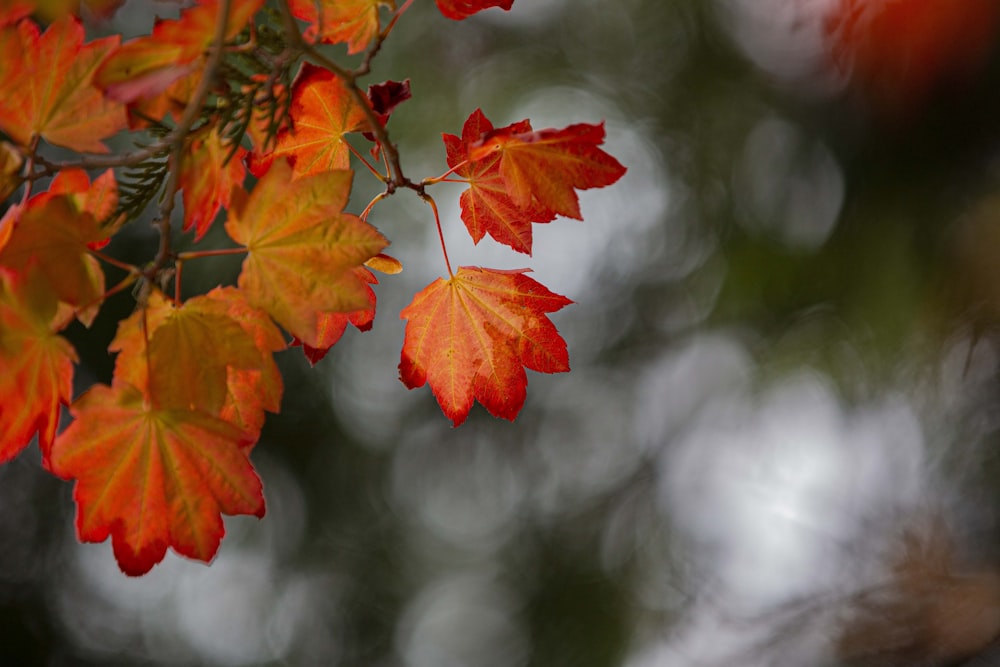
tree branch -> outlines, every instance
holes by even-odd
[[[161,200],[160,214],[157,220],[161,234],[159,250],[152,264],[147,270],[147,277],[152,279],[165,265],[171,254],[171,217],[174,206],[174,199],[179,187],[179,174],[183,161],[184,147],[190,131],[199,117],[203,105],[214,82],[215,76],[221,61],[232,0],[221,0],[219,7],[214,38],[198,87],[189,101],[181,118],[170,134],[168,166],[168,177]]]
[[[391,167],[393,177],[387,183],[387,190],[390,194],[399,187],[406,187],[421,193],[423,187],[409,180],[403,172],[397,147],[392,142],[385,127],[379,120],[367,96],[357,84],[357,78],[369,72],[371,59],[380,48],[387,32],[379,34],[360,67],[355,70],[344,68],[329,58],[303,39],[295,19],[286,0],[280,0],[278,4],[283,20],[287,39],[316,63],[328,69],[343,81],[348,91],[362,110],[368,121],[369,129],[377,139]]]

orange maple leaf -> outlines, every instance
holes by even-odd
[[[333,312],[350,313],[368,307],[368,289],[366,281],[354,270],[387,246],[388,242],[376,229],[356,216],[342,212],[349,197],[353,173],[349,171],[325,172],[293,180],[291,168],[285,160],[277,160],[246,199],[241,191],[235,193],[225,227],[228,234],[248,251],[238,282],[249,303],[268,312],[284,329],[304,343],[317,348],[321,343],[317,333],[320,314]]]
[[[368,306],[350,313],[321,313],[318,319],[316,337],[319,344],[314,347],[303,343],[297,339],[293,339],[292,346],[301,345],[306,358],[314,365],[324,358],[329,351],[342,337],[349,323],[361,331],[369,331],[373,324],[376,312],[377,298],[373,289],[367,287]],[[398,274],[403,270],[399,260],[381,253],[365,261],[365,266],[354,269],[357,275],[370,285],[378,284],[377,278],[369,269],[374,269],[390,275]]]
[[[499,168],[505,190],[517,207],[523,209],[533,206],[572,218],[581,219],[578,199],[575,190],[607,186],[617,181],[627,171],[617,160],[597,147],[604,142],[604,124],[575,124],[562,129],[524,130],[523,122],[516,124],[486,132],[480,139],[468,146],[469,156],[473,161],[491,160],[500,155]]]
[[[546,315],[573,302],[552,292],[525,274],[526,269],[505,271],[462,266],[449,280],[438,279],[420,292],[400,314],[407,322],[399,369],[402,382],[410,389],[429,384],[444,414],[457,426],[464,421],[476,399],[494,416],[514,420],[525,400],[527,381],[525,368],[546,373],[569,371],[566,343]]]
[[[161,91],[150,96],[140,97],[129,102],[127,106],[129,110],[128,120],[130,129],[137,130],[145,128],[157,121],[165,120],[170,113],[175,120],[182,118],[184,111],[198,88],[202,77],[202,71],[204,63],[204,57],[200,57],[188,73],[182,75],[168,85]]]
[[[38,195],[39,200],[58,195],[69,195],[69,199],[74,203],[78,212],[91,214],[101,227],[101,231],[94,234],[98,237],[87,242],[87,247],[96,250],[106,246],[124,219],[111,220],[118,204],[118,188],[113,169],[107,170],[91,182],[89,175],[83,169],[65,169],[56,174],[47,191]]]
[[[215,288],[204,296],[223,304],[226,314],[239,324],[255,344],[260,354],[260,363],[248,368],[229,366],[227,373],[227,395],[219,416],[250,434],[256,441],[265,420],[265,411],[275,413],[279,411],[283,389],[282,376],[273,358],[273,353],[286,348],[288,344],[269,316],[263,311],[250,305],[241,291],[233,287]]]
[[[350,166],[350,149],[344,138],[346,134],[359,131],[367,127],[367,117],[340,79],[327,69],[304,63],[293,84],[289,117],[292,124],[279,133],[273,150],[263,154],[253,154],[249,169],[258,177],[267,170],[275,158],[287,157],[293,165],[296,177],[328,171],[346,169]]]
[[[469,183],[469,189],[460,195],[461,217],[475,243],[479,242],[487,233],[497,241],[525,254],[531,254],[532,242],[532,222],[543,223],[553,220],[556,214],[532,200],[527,207],[519,206],[508,193],[500,168],[501,157],[498,152],[493,152],[478,160],[471,160],[468,147],[474,145],[486,134],[495,131],[492,124],[478,108],[465,122],[461,138],[448,134],[442,135],[446,148],[448,165]],[[529,121],[522,121],[508,127],[513,131],[519,133],[531,132]]]
[[[201,132],[189,139],[180,168],[179,179],[184,206],[183,231],[195,227],[195,241],[200,240],[208,230],[222,207],[228,207],[232,191],[242,186],[246,172],[242,159],[246,151],[239,146],[226,163],[225,159],[229,153],[228,147],[224,146],[217,127]]]
[[[140,98],[151,98],[161,93],[178,79],[201,70],[204,64],[203,55],[214,40],[220,0],[199,0],[198,4],[182,12],[180,18],[175,20],[157,20],[150,35],[135,38],[124,44],[108,57],[96,72],[95,81],[110,98],[123,102],[131,102]],[[231,39],[244,28],[263,3],[263,0],[232,0],[224,38]]]
[[[317,40],[327,44],[347,43],[349,54],[361,53],[374,39],[379,30],[379,6],[385,6],[395,10],[395,0],[290,0],[289,5],[293,14],[298,18],[311,24],[303,36],[312,41]]]
[[[250,326],[245,301],[242,308],[232,299],[220,294],[194,297],[177,308],[157,291],[152,291],[145,305],[120,323],[118,331],[109,349],[119,352],[115,368],[115,378],[144,392],[153,407],[197,410],[216,416],[220,415],[231,393],[232,370],[271,370],[273,349],[261,349],[254,335],[264,335],[259,324]],[[286,346],[275,328],[272,336],[278,337],[277,350]],[[239,321],[231,313],[231,307],[243,321]]]
[[[102,542],[110,535],[116,559],[123,572],[134,577],[145,573],[162,560],[168,547],[185,556],[204,561],[213,559],[225,531],[221,514],[247,514],[263,517],[265,509],[261,483],[247,456],[248,433],[204,411],[152,406],[138,389],[122,381],[112,386],[95,385],[69,407],[75,419],[57,438],[51,450],[51,470],[61,478],[76,480],[74,496],[77,506],[76,529],[81,542]]]
[[[33,137],[40,136],[52,144],[80,151],[107,152],[107,147],[100,141],[126,127],[125,109],[122,105],[106,98],[92,83],[95,71],[108,54],[118,45],[120,38],[116,36],[98,39],[83,45],[84,31],[78,19],[68,16],[51,24],[43,35],[35,23],[26,19],[0,30],[0,54],[5,62],[0,67],[0,129],[22,146],[29,146]]]
[[[50,23],[64,17],[69,14],[93,16],[99,18],[110,18],[124,2],[124,0],[4,0],[4,12],[18,18],[33,13],[46,23]],[[0,17],[0,23],[4,23],[5,18],[10,22],[14,22],[9,17]]]
[[[21,183],[20,173],[23,162],[23,158],[20,152],[15,149],[13,145],[7,142],[0,141],[0,201],[4,200],[14,192]]]
[[[11,25],[28,16],[35,10],[35,4],[34,0],[5,0],[2,11],[0,11],[0,27]]]
[[[18,273],[0,269],[0,463],[13,458],[28,445],[34,435],[38,435],[43,462],[47,462],[59,421],[60,406],[68,404],[72,394],[73,365],[77,360],[76,353],[68,341],[56,333],[68,320],[60,309],[55,295],[31,267],[29,271]]]
[[[109,233],[92,214],[79,208],[77,196],[70,194],[44,194],[32,198],[25,207],[13,207],[0,223],[0,239],[9,234],[5,244],[0,247],[0,265],[22,273],[29,265],[37,265],[41,275],[60,300],[77,309],[79,320],[89,326],[95,316],[104,292],[104,275],[98,262],[89,252],[89,247],[106,239]]]
[[[329,351],[342,337],[346,330],[348,324],[352,324],[361,331],[369,331],[373,324],[376,311],[377,298],[373,290],[369,286],[367,290],[368,304],[365,308],[349,313],[322,313],[318,316],[316,338],[319,343],[315,346],[300,343],[296,338],[291,345],[302,345],[304,354],[313,366],[324,358]],[[377,277],[364,267],[359,267],[354,270],[368,284],[378,284]]]
[[[506,11],[511,9],[514,0],[436,0],[438,8],[444,16],[456,20],[462,20],[478,12],[488,8],[499,7]]]

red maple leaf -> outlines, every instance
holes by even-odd
[[[80,203],[91,201],[89,195],[59,194],[44,193],[33,198],[23,207],[12,207],[0,223],[0,265],[21,272],[31,265],[37,266],[40,278],[45,280],[60,300],[78,309],[78,316],[83,323],[89,325],[95,316],[104,292],[104,275],[98,262],[89,252],[89,248],[99,245],[107,238],[110,230],[101,226],[99,220],[85,208],[91,205],[101,208],[95,195],[94,204]]]
[[[477,108],[465,122],[461,138],[448,134],[442,134],[446,149],[448,165],[469,184],[469,188],[460,196],[461,217],[475,243],[479,242],[487,233],[497,241],[525,254],[531,254],[532,242],[532,222],[541,223],[549,222],[555,218],[555,213],[533,201],[526,207],[520,207],[510,196],[500,170],[500,154],[493,152],[478,160],[471,160],[469,147],[477,144],[485,134],[495,131],[492,124]],[[531,131],[530,123],[525,120],[508,127],[522,133]]]
[[[21,19],[30,15],[35,9],[35,4],[34,0],[6,0],[2,11],[0,11],[0,27],[15,24]]]
[[[307,39],[314,40],[318,38],[321,42],[330,44],[347,43],[349,54],[360,53],[373,41],[378,32],[379,24],[379,6],[386,6],[394,10],[395,0],[289,0],[289,6],[296,17],[311,24],[304,34]]]
[[[27,446],[34,435],[38,435],[44,463],[47,459],[56,434],[61,406],[68,404],[72,394],[73,365],[77,360],[76,353],[68,341],[56,333],[67,321],[65,309],[60,309],[55,295],[33,269],[18,273],[0,268],[0,462],[11,459]]]
[[[189,138],[178,176],[184,205],[183,231],[195,227],[195,241],[200,240],[208,230],[221,208],[228,207],[233,190],[242,186],[246,173],[242,158],[247,151],[239,146],[226,163],[225,159],[229,154],[229,148],[224,145],[217,128],[201,132]]]
[[[1000,25],[1000,4],[994,0],[896,0],[892,2],[865,0],[840,0],[830,8],[827,23],[828,48],[834,65],[852,81],[882,112],[901,112],[909,105],[923,101],[939,85],[967,77],[983,63],[996,46],[995,36]]]
[[[367,96],[370,104],[380,124],[385,127],[391,114],[398,105],[412,97],[410,79],[400,82],[390,80],[369,86]],[[369,141],[378,141],[371,131],[366,131],[362,133]]]
[[[140,98],[151,98],[163,92],[174,82],[201,69],[204,65],[203,55],[214,39],[219,10],[219,0],[199,0],[198,4],[182,12],[180,18],[175,20],[157,20],[150,35],[134,38],[120,47],[97,69],[95,81],[110,98],[123,102],[132,102]],[[226,39],[230,39],[243,29],[262,4],[264,0],[233,0],[225,33]]]
[[[68,16],[54,23],[41,35],[36,23],[26,19],[0,30],[0,109],[0,129],[22,146],[28,146],[33,137],[40,136],[50,143],[79,151],[108,152],[102,141],[127,126],[123,105],[106,98],[93,83],[95,71],[109,53],[117,47],[120,38],[116,36],[99,39],[84,44],[84,30],[78,19]]]
[[[504,271],[462,266],[449,280],[440,278],[418,293],[400,315],[407,323],[399,368],[401,381],[410,389],[429,384],[445,415],[457,426],[465,421],[474,401],[478,400],[494,416],[514,420],[525,400],[527,380],[524,368],[546,373],[569,371],[566,343],[546,315],[573,302],[552,292],[525,274],[527,269]]]
[[[249,165],[251,172],[258,177],[263,176],[275,158],[286,157],[291,163],[296,177],[334,170],[348,169],[350,165],[350,149],[344,138],[346,134],[359,131],[367,127],[367,117],[340,79],[327,69],[304,63],[293,85],[289,117],[292,125],[280,131],[273,150],[263,154],[252,153]]]
[[[110,534],[114,554],[124,574],[141,576],[162,560],[168,547],[185,556],[204,561],[213,559],[225,530],[220,514],[251,514],[262,518],[265,510],[261,484],[246,454],[249,434],[219,418],[200,410],[154,407],[137,388],[121,381],[113,386],[96,385],[73,403],[70,410],[76,419],[57,438],[51,450],[51,469],[59,477],[76,480],[74,496],[77,506],[76,529],[81,542],[103,542]]]
[[[512,6],[514,0],[436,0],[438,8],[444,16],[456,20],[462,20],[482,10],[493,7],[499,7],[505,10],[509,10]]]
[[[78,16],[91,16],[102,19],[110,18],[124,2],[124,0],[4,0],[3,9],[4,16],[0,16],[0,24],[8,22],[15,22],[18,18],[34,13],[47,24],[63,18],[71,14]]]
[[[299,339],[294,339],[292,345],[302,345],[305,357],[314,365],[324,358],[329,351],[342,337],[349,323],[361,331],[367,331],[371,329],[375,317],[377,300],[374,291],[368,286],[367,291],[369,303],[367,307],[350,313],[321,313],[317,319],[316,345],[303,344]],[[378,284],[377,278],[367,269],[359,266],[355,271],[367,284]]]
[[[576,219],[581,219],[578,199],[575,190],[607,186],[617,181],[627,171],[617,160],[597,147],[604,142],[604,124],[574,124],[562,129],[526,130],[523,122],[486,132],[479,140],[468,146],[469,156],[472,161],[490,160],[499,154],[499,169],[507,193],[515,205],[523,209],[535,205],[552,212]]]

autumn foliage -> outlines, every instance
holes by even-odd
[[[282,379],[273,355],[296,345],[315,364],[351,326],[367,331],[376,317],[378,273],[393,275],[403,267],[386,252],[390,241],[368,220],[379,200],[407,189],[424,202],[441,239],[444,276],[425,287],[399,315],[407,321],[399,371],[406,387],[429,386],[445,415],[457,427],[478,400],[494,416],[514,420],[526,400],[527,370],[549,373],[569,371],[568,347],[548,316],[572,302],[531,278],[527,269],[451,268],[431,187],[445,181],[467,185],[457,204],[469,233],[477,243],[486,236],[530,256],[533,225],[582,216],[576,192],[617,182],[626,169],[603,150],[604,124],[575,124],[559,129],[534,129],[528,119],[496,128],[479,109],[472,111],[459,135],[444,134],[443,175],[416,180],[407,177],[387,127],[394,111],[412,95],[408,80],[361,86],[382,44],[415,0],[281,0],[271,7],[258,0],[199,0],[148,26],[148,34],[124,42],[117,36],[88,39],[83,17],[108,16],[119,2],[19,0],[0,9],[0,199],[7,199],[0,225],[0,461],[9,461],[37,439],[44,468],[74,483],[77,534],[83,542],[111,541],[119,566],[128,575],[144,574],[169,550],[202,561],[212,560],[223,536],[222,514],[264,515],[263,487],[249,458],[267,415],[281,409]],[[77,353],[61,332],[75,320],[89,328],[110,295],[133,293],[136,309],[120,323],[108,349],[115,359],[112,379],[73,396]],[[243,257],[237,283],[182,299],[183,267],[224,254]],[[161,238],[157,252],[137,265],[115,256],[107,244],[122,229],[150,211]],[[436,0],[441,14],[457,21],[489,8],[510,10],[514,0]],[[357,173],[381,181],[385,189],[363,211],[346,212]],[[215,225],[222,225],[228,244],[177,253],[171,239],[178,229],[203,244]],[[328,56],[327,44],[342,44],[339,58]],[[127,144],[136,148],[114,153],[109,146]]]
[[[898,116],[910,107],[922,104],[939,87],[958,83],[974,74],[993,49],[1000,22],[1000,3],[993,0],[838,0],[830,4],[826,21],[828,49],[832,65],[881,112]]]

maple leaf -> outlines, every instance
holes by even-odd
[[[347,43],[349,54],[360,53],[375,39],[379,28],[379,6],[385,6],[395,10],[395,0],[289,0],[289,6],[294,16],[311,24],[303,35],[310,41],[317,40],[327,44]]]
[[[546,373],[569,371],[567,345],[546,315],[573,302],[552,292],[525,274],[526,269],[504,271],[462,266],[449,280],[438,279],[416,295],[399,316],[407,321],[399,368],[401,381],[410,389],[429,384],[444,414],[457,426],[464,422],[476,399],[494,416],[513,421],[525,401],[527,381],[525,368]]]
[[[148,363],[148,347],[151,336],[174,310],[174,304],[166,298],[160,290],[152,288],[141,305],[134,310],[132,314],[119,322],[115,337],[108,347],[108,352],[117,353],[113,375],[115,383],[126,383],[143,392],[148,392],[149,384],[149,375],[152,370],[152,363]]]
[[[306,358],[314,365],[323,359],[332,347],[342,338],[349,323],[361,331],[369,331],[373,324],[376,312],[377,299],[373,290],[369,286],[367,290],[368,304],[365,308],[349,313],[321,313],[317,322],[317,335],[318,345],[314,347],[303,343],[297,339],[293,339],[292,346],[301,345]],[[378,284],[377,278],[367,268],[374,269],[391,275],[400,273],[402,269],[401,263],[393,257],[381,253],[365,261],[365,266],[354,269],[357,275],[370,285]]]
[[[56,333],[66,322],[65,314],[60,311],[56,297],[43,280],[38,280],[33,266],[29,271],[18,273],[0,269],[0,462],[11,459],[27,446],[36,433],[45,464],[56,434],[61,406],[68,404],[72,394],[73,365],[77,360],[76,353],[68,341]]]
[[[128,102],[129,116],[129,127],[134,130],[145,128],[153,124],[153,121],[163,121],[171,113],[175,120],[183,117],[184,111],[197,90],[201,80],[205,57],[201,55],[191,67],[191,71],[182,75],[167,86],[161,91],[149,96],[139,97]]]
[[[177,20],[157,20],[150,35],[135,38],[124,44],[105,60],[95,74],[95,83],[104,90],[107,96],[120,102],[131,102],[140,98],[151,98],[166,90],[172,83],[203,68],[204,62],[202,56],[214,40],[220,0],[199,0],[198,4],[183,11]],[[263,0],[232,0],[224,39],[231,39],[244,28],[263,3]]]
[[[555,213],[533,201],[525,207],[519,206],[510,196],[500,170],[500,154],[493,152],[478,160],[472,160],[469,154],[469,147],[476,144],[484,135],[495,130],[492,124],[477,108],[465,122],[461,138],[448,134],[441,135],[446,148],[448,165],[455,169],[455,173],[469,182],[469,188],[460,197],[461,217],[475,243],[479,242],[487,233],[497,241],[525,254],[531,254],[532,242],[532,222],[541,223],[549,222],[555,218]],[[528,120],[509,126],[514,131],[522,133],[532,131]]]
[[[82,15],[85,7],[88,15],[100,18],[110,18],[124,2],[124,0],[74,0],[5,0],[4,12],[9,12],[13,11],[13,15],[18,18],[33,13],[40,17],[44,22],[49,23],[65,17],[69,14]],[[12,9],[6,6],[12,4]],[[5,22],[0,17],[0,23]]]
[[[233,240],[247,248],[248,254],[244,261],[238,283],[251,305],[265,309],[286,331],[313,348],[321,345],[317,332],[319,314],[332,312],[349,313],[366,308],[368,301],[368,285],[354,270],[387,246],[388,242],[376,229],[356,216],[342,212],[349,198],[353,171],[325,172],[293,180],[291,168],[285,160],[277,160],[245,200],[241,191],[236,193],[224,228]]]
[[[207,562],[214,557],[225,531],[221,514],[247,514],[263,517],[265,509],[261,483],[247,457],[247,433],[204,411],[152,406],[138,389],[122,381],[112,386],[95,385],[69,407],[75,419],[56,439],[51,451],[50,468],[59,477],[76,480],[74,496],[77,506],[76,528],[82,542],[103,542],[110,535],[116,560],[124,573],[135,577],[145,573],[162,560],[168,547],[185,556]]]
[[[114,377],[146,393],[149,401],[154,407],[200,410],[217,417],[231,395],[230,369],[263,370],[271,361],[271,350],[262,350],[253,336],[258,332],[236,319],[230,312],[231,305],[224,296],[197,296],[176,307],[155,290],[150,295],[145,306],[120,323],[118,332],[109,349],[118,352]],[[234,306],[242,319],[249,317]],[[278,343],[278,349],[285,346],[283,340]]]
[[[265,411],[275,413],[279,411],[283,387],[282,377],[273,357],[273,353],[288,347],[284,337],[265,312],[250,305],[240,290],[230,287],[212,289],[205,296],[224,305],[226,314],[240,325],[256,346],[261,359],[250,368],[229,367],[227,373],[227,397],[219,414],[222,419],[237,426],[257,438],[264,423]]]
[[[514,0],[436,0],[438,7],[442,14],[448,18],[456,20],[462,20],[480,11],[494,7],[499,7],[506,11],[511,9]]]
[[[377,300],[374,291],[367,286],[368,305],[364,308],[350,313],[321,313],[318,318],[316,335],[317,345],[302,344],[300,340],[293,340],[292,346],[302,345],[304,354],[313,366],[324,358],[331,348],[342,338],[348,324],[352,324],[361,331],[367,331],[371,329],[374,321]],[[377,278],[364,267],[359,267],[353,270],[368,284],[378,284]]]
[[[124,219],[112,220],[112,216],[117,209],[118,201],[118,193],[117,182],[112,168],[107,170],[91,182],[89,175],[83,169],[65,169],[56,174],[46,192],[39,195],[39,200],[58,195],[68,195],[78,212],[90,214],[101,226],[101,231],[94,233],[95,238],[87,242],[87,247],[97,250],[107,245],[110,241],[110,236],[114,234]]]
[[[92,215],[98,221],[107,221],[118,207],[118,189],[113,170],[108,169],[92,182],[87,172],[81,169],[65,169],[58,172],[51,182],[47,191],[39,196],[69,195],[69,199],[73,201],[78,211]],[[96,239],[92,243],[107,244],[109,238]]]
[[[369,103],[376,116],[379,123],[384,127],[387,123],[391,114],[398,105],[412,97],[410,79],[400,82],[390,80],[369,86],[367,94]],[[366,129],[362,134],[367,139],[374,142],[378,141],[374,133]],[[373,151],[373,155],[377,158],[378,145]]]
[[[412,97],[410,79],[401,82],[389,80],[378,84],[369,85],[367,96],[372,107],[380,121],[384,125],[393,111],[398,105]]]
[[[23,157],[13,146],[7,142],[0,141],[0,201],[4,200],[14,192],[21,183],[20,176],[21,167],[23,163]]]
[[[986,61],[995,46],[997,30],[1000,25],[1000,5],[994,0],[965,0],[960,4],[947,0],[898,0],[894,2],[871,2],[867,0],[841,0],[830,4],[826,21],[827,45],[832,62],[842,73],[850,75],[854,83],[884,112],[898,113],[915,103],[923,102],[942,83],[967,77]]]
[[[190,138],[180,168],[179,179],[184,205],[183,231],[195,227],[195,241],[200,240],[209,229],[220,209],[229,205],[230,196],[234,188],[242,187],[246,172],[242,159],[246,151],[240,146],[226,163],[229,148],[224,146],[217,126]]]
[[[605,134],[603,124],[575,124],[562,129],[525,130],[523,122],[486,132],[481,139],[469,145],[469,158],[474,161],[489,160],[499,154],[499,170],[507,193],[515,205],[522,209],[535,205],[554,213],[581,220],[578,200],[575,190],[607,186],[617,181],[627,171],[619,162],[598,147],[604,140]]]
[[[43,35],[34,21],[26,20],[0,30],[0,53],[5,61],[0,67],[0,129],[22,146],[28,146],[36,135],[53,144],[79,151],[108,152],[101,140],[114,134],[126,126],[125,110],[122,105],[107,99],[93,84],[94,71],[121,40],[117,35],[84,43],[84,31],[78,19],[68,16],[51,24]]]
[[[367,117],[340,79],[333,72],[305,62],[293,84],[289,114],[291,126],[280,131],[273,150],[262,155],[254,154],[250,162],[251,173],[259,177],[268,169],[275,158],[287,157],[293,165],[296,177],[329,171],[347,169],[350,164],[350,149],[344,138],[346,134],[359,131],[367,126]]]
[[[102,228],[98,220],[86,210],[80,210],[74,195],[62,194],[53,196],[46,193],[30,200],[25,207],[11,210],[0,224],[0,238],[10,234],[5,244],[0,247],[0,265],[21,272],[34,263],[44,278],[60,300],[78,309],[77,317],[88,327],[95,316],[104,292],[104,275],[98,262],[89,252],[88,246],[107,238],[109,230]]]
[[[35,10],[35,4],[34,0],[4,0],[0,14],[0,27],[11,25],[28,16]]]

